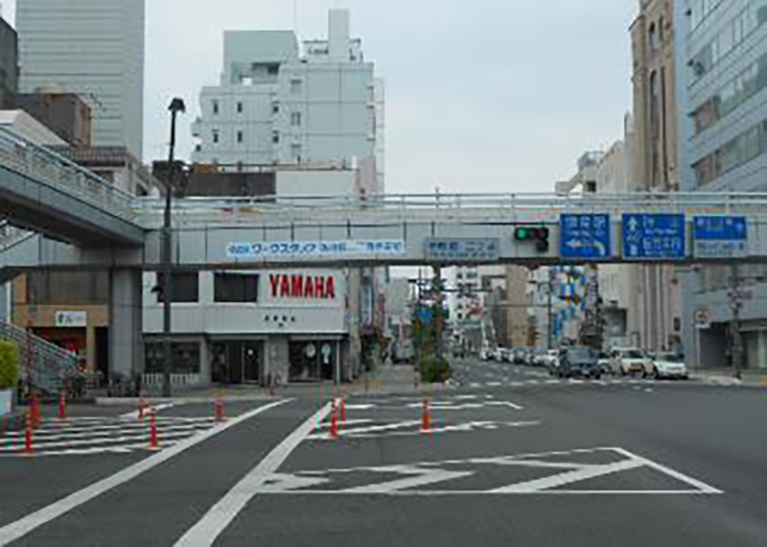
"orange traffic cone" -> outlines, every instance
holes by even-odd
[[[423,401],[422,410],[422,429],[421,427],[422,432],[427,432],[431,431],[431,421],[429,403],[428,397],[424,397]]]
[[[23,455],[31,458],[34,454],[33,439],[33,431],[32,433],[33,425],[33,418],[31,408],[27,415],[26,419],[25,440],[25,446]]]
[[[152,412],[151,415],[150,441],[150,450],[159,450],[157,431],[156,420],[156,416],[154,412]]]
[[[338,437],[338,429],[337,414],[335,400],[333,402],[331,417],[331,423],[329,435],[331,440],[336,440]]]
[[[66,396],[63,390],[60,394],[59,401],[58,412],[58,416],[61,421],[65,421],[67,419],[66,410]]]

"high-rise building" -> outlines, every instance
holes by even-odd
[[[724,191],[747,192],[767,192],[767,14],[767,0],[684,0],[677,4],[677,74],[680,108],[680,157],[682,188],[687,191],[717,192]],[[767,270],[763,264],[695,267],[685,286],[685,346],[693,362],[708,368],[733,363],[735,328],[742,334],[745,366],[749,368],[767,368]],[[740,303],[739,321],[733,322],[733,302],[727,295],[734,285],[746,286],[751,297]],[[702,310],[711,318],[710,323],[696,328],[692,319]]]
[[[383,155],[383,85],[375,78],[373,64],[365,61],[361,39],[350,38],[348,10],[330,10],[328,39],[304,41],[302,52],[293,31],[246,31],[226,32],[224,38],[224,65],[218,86],[204,87],[200,96],[201,117],[193,124],[193,134],[200,140],[191,158],[198,163],[216,164],[223,170],[248,170],[255,166],[276,164],[351,165],[354,159],[376,158],[380,184]]]
[[[0,12],[0,108],[2,108],[7,97],[15,94],[18,90],[18,43],[16,31],[3,18]]]
[[[675,69],[676,65],[674,35],[676,25],[673,0],[640,0],[640,13],[631,28],[633,67],[633,107],[635,139],[633,166],[636,191],[663,193],[678,191],[680,182],[677,149],[677,111]],[[682,344],[681,282],[682,272],[670,265],[641,265],[639,269],[638,289],[639,337],[638,344],[646,350],[675,350]]]
[[[66,2],[59,0],[19,0],[17,7],[17,28],[19,35],[19,54],[21,67],[20,88],[22,92],[31,93],[42,88],[80,95],[91,107],[93,119],[92,144],[106,146],[126,146],[131,154],[140,159],[142,155],[143,135],[144,37],[144,0],[90,0],[86,2]]]

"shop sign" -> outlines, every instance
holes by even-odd
[[[55,314],[54,323],[55,327],[87,327],[87,311],[56,311]]]
[[[347,240],[341,241],[278,242],[268,243],[251,242],[229,243],[226,248],[227,257],[232,259],[281,258],[315,259],[324,257],[343,258],[365,256],[400,256],[405,254],[405,242],[401,240]]]
[[[318,276],[278,274],[269,274],[269,281],[272,298],[310,299],[321,300],[335,299],[337,295],[336,281],[335,276],[326,276],[322,275]]]

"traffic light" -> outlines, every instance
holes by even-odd
[[[549,229],[545,227],[522,226],[515,229],[515,240],[520,241],[534,241],[538,252],[545,252],[549,250]]]

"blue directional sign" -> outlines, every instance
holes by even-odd
[[[659,214],[631,213],[622,215],[622,231],[623,257],[627,259],[644,260],[681,260],[685,258],[686,250],[686,223],[684,214]]]
[[[694,251],[696,258],[733,258],[745,256],[748,235],[746,218],[742,216],[700,216],[694,218],[693,229]]]
[[[611,255],[610,216],[606,214],[561,214],[560,219],[560,258],[590,260],[606,258]]]
[[[736,241],[742,241],[747,239],[747,222],[746,217],[740,216],[699,216],[694,218],[693,227],[693,238],[697,240],[713,240]]]

